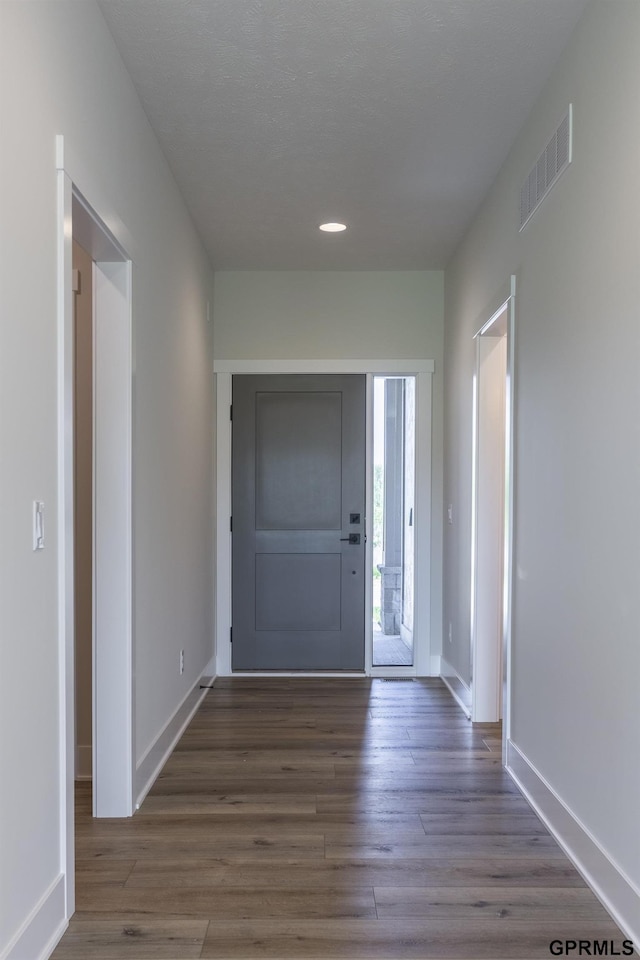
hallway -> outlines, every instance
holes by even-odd
[[[139,812],[131,820],[91,820],[88,788],[79,786],[77,817],[77,910],[53,960],[115,960],[119,958],[387,958],[392,960],[549,957],[551,940],[624,938],[502,769],[498,726],[471,726],[440,680],[229,679],[217,680]]]

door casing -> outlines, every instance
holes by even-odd
[[[507,764],[507,745],[511,736],[512,613],[515,543],[515,439],[516,435],[515,416],[515,396],[516,276],[512,274],[508,285],[494,302],[500,305],[484,313],[485,318],[474,337],[477,341],[490,331],[499,317],[504,321],[506,342],[505,421],[504,478],[504,516],[502,582],[502,633],[499,639],[501,649],[493,652],[491,659],[499,674],[492,677],[484,671],[485,680],[491,688],[501,685],[502,717],[502,763]],[[472,487],[472,526],[470,624],[471,649],[474,676],[479,657],[484,655],[481,650],[476,650],[477,531],[478,491],[477,487],[478,399],[478,388],[480,372],[480,351],[476,341],[476,361],[473,390]],[[479,691],[472,680],[471,689],[472,696],[471,719],[477,720],[475,703],[486,696],[487,690]],[[492,688],[488,695],[495,696]]]
[[[475,415],[473,470],[475,496],[472,511],[473,575],[474,589],[472,597],[472,671],[471,675],[472,717],[473,722],[498,722],[502,715],[502,691],[501,672],[504,607],[504,546],[506,414],[506,333],[496,334],[493,328],[476,337]],[[497,317],[494,327],[504,320],[508,310],[506,305],[503,313]]]
[[[59,686],[61,749],[59,758],[60,790],[61,865],[65,878],[65,912],[68,919],[75,911],[75,839],[74,822],[75,738],[74,617],[73,332],[72,235],[76,237],[94,260],[94,382],[101,384],[94,392],[94,503],[93,742],[94,816],[124,817],[133,814],[134,735],[133,731],[132,510],[132,337],[131,288],[132,261],[124,246],[130,243],[125,230],[117,238],[88,198],[100,193],[87,185],[80,192],[75,161],[66,149],[63,135],[56,137],[57,201],[57,261],[58,503],[58,604]],[[101,598],[104,615],[96,617],[96,594]]]
[[[439,676],[440,656],[432,653],[433,639],[431,635],[431,507],[432,375],[435,367],[433,360],[300,360],[217,361],[214,365],[216,397],[216,535],[215,620],[216,676],[232,676],[230,631],[232,624],[231,537],[229,522],[231,514],[231,428],[230,413],[233,374],[367,374],[366,473],[366,571],[365,610],[370,612],[372,605],[372,454],[373,448],[372,375],[411,375],[416,377],[416,494],[415,515],[416,537],[415,577],[421,588],[416,594],[414,621],[415,653],[413,667],[373,667],[371,617],[365,616],[365,671],[357,674],[342,672],[334,674],[323,672],[322,676]],[[301,671],[270,672],[269,675],[308,675]]]

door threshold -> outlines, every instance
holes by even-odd
[[[415,668],[410,669],[390,667],[372,667],[370,671],[274,671],[269,670],[259,671],[233,671],[227,674],[218,674],[218,677],[259,678],[291,678],[296,677],[300,678],[363,679],[369,678],[376,679],[417,679],[417,674]]]
[[[312,671],[281,671],[265,670],[263,671],[233,671],[227,675],[217,674],[219,676],[249,678],[253,677],[258,678],[275,677],[326,678],[362,679],[368,677],[365,671]]]
[[[415,667],[408,668],[406,667],[395,667],[390,665],[388,666],[372,666],[371,670],[369,675],[373,678],[410,679],[414,679],[418,676]]]

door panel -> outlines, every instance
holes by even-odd
[[[341,620],[341,558],[339,554],[287,554],[267,553],[256,555],[256,630],[340,630]]]
[[[342,396],[337,392],[290,393],[256,392],[256,528],[262,530],[341,530],[342,465],[341,432]]]
[[[269,376],[233,377],[233,552],[233,631],[232,664],[233,670],[364,670],[364,559],[365,443],[365,376]],[[359,543],[348,543],[349,534],[358,534]],[[352,523],[350,514],[358,514],[360,522]]]

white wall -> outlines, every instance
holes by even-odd
[[[431,653],[439,654],[442,631],[442,465],[443,353],[444,277],[441,271],[312,272],[304,271],[223,271],[216,273],[214,305],[214,352],[216,360],[294,359],[433,359],[436,363],[433,384],[431,593]]]
[[[640,378],[637,371],[640,354],[640,234],[638,229],[640,150],[637,92],[640,86],[640,5],[635,2],[595,2],[588,9],[474,223],[446,270],[445,377],[445,503],[453,502],[455,523],[445,528],[445,622],[454,621],[454,641],[447,657],[464,677],[468,670],[471,465],[471,406],[474,351],[472,337],[512,273],[517,274],[516,335],[515,555],[512,740],[620,870],[640,888],[640,776],[637,708],[640,667]],[[571,102],[575,118],[574,161],[521,234],[517,232],[519,188]]]
[[[59,722],[58,681],[60,654],[57,632],[56,207],[55,135],[62,133],[79,188],[126,240],[133,261],[134,387],[134,605],[136,754],[139,759],[168,721],[211,656],[211,331],[206,319],[206,302],[212,295],[212,275],[177,190],[97,7],[91,2],[4,2],[0,4],[0,127],[2,131],[0,210],[1,327],[0,364],[0,446],[2,495],[0,499],[0,581],[2,657],[0,687],[0,956],[64,868],[60,850],[59,763],[62,731]],[[31,500],[45,500],[47,548],[38,554],[31,551]],[[185,675],[178,674],[178,649],[185,648]]]
[[[216,274],[214,352],[217,359],[244,359],[415,358],[442,360],[443,273],[439,271],[321,272],[295,271],[223,271]]]

